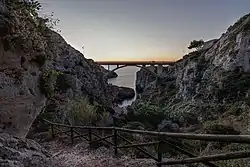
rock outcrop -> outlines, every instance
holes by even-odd
[[[45,19],[39,18],[31,7],[27,6],[26,1],[18,0],[0,0],[0,30],[1,34],[0,39],[0,132],[6,132],[18,136],[25,137],[34,120],[45,105],[50,105],[50,110],[54,112],[56,117],[61,117],[65,116],[66,108],[68,99],[72,99],[80,97],[88,97],[91,103],[97,103],[103,106],[103,108],[112,108],[112,102],[116,97],[112,97],[112,86],[108,84],[104,78],[103,69],[92,61],[87,59],[79,52],[72,47],[57,33],[48,28],[47,24]]]
[[[202,49],[190,53],[177,62],[172,66],[164,67],[163,71],[164,77],[157,80],[144,70],[140,70],[137,74],[137,86],[140,91],[137,99],[133,106],[137,106],[141,103],[150,103],[161,107],[165,114],[165,121],[174,123],[181,127],[189,127],[197,124],[201,124],[207,121],[215,121],[227,115],[239,116],[243,114],[247,115],[250,106],[249,91],[250,93],[250,13],[241,19],[227,30],[220,38],[206,42]],[[244,126],[237,126],[236,129],[246,133],[248,125],[244,124]],[[247,116],[243,119],[250,119]],[[170,127],[173,125],[167,125]]]
[[[111,79],[119,77],[118,76],[118,74],[116,72],[108,70],[103,67],[103,69],[102,67],[104,75],[107,75],[107,79]]]
[[[23,139],[11,136],[11,135],[3,133],[0,133],[0,166],[3,167],[29,167],[33,166],[40,167],[52,167],[53,162],[50,158],[50,154],[43,148],[37,143],[33,141],[27,139]]]
[[[113,85],[112,86],[112,91],[113,95],[111,95],[115,97],[115,100],[114,98],[113,103],[117,103],[115,104],[119,103],[118,104],[124,101],[125,100],[129,100],[134,98],[135,94],[135,93],[134,89],[126,87],[119,86]]]

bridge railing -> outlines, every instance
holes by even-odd
[[[165,165],[187,164],[194,163],[202,163],[207,166],[214,167],[218,166],[211,161],[217,161],[234,159],[238,159],[250,157],[250,150],[231,152],[224,153],[204,156],[197,156],[189,151],[177,146],[173,139],[179,139],[196,140],[217,142],[238,143],[245,143],[250,144],[250,135],[229,135],[207,134],[179,133],[158,132],[154,131],[135,130],[123,128],[115,127],[105,127],[83,126],[74,126],[56,123],[47,120],[43,120],[51,126],[51,131],[53,139],[57,135],[61,134],[65,134],[70,137],[72,145],[76,138],[81,138],[89,142],[90,149],[93,144],[98,142],[103,141],[107,143],[113,147],[114,155],[117,156],[118,154],[118,149],[130,148],[134,148],[138,150],[146,155],[152,159],[155,160],[158,167]],[[178,160],[172,160],[163,161],[163,149],[162,149],[165,145],[177,151],[190,157],[191,158],[187,158]],[[122,135],[122,133],[141,134],[153,136],[157,138],[157,140],[152,142],[134,143]],[[147,146],[157,146],[156,148],[157,156],[154,155],[143,148],[141,148]],[[106,136],[101,136],[93,131],[104,131],[102,130],[113,132]],[[119,145],[119,140],[123,140],[125,142],[129,144],[126,145]],[[87,130],[87,133],[83,134],[76,129]],[[62,128],[66,128],[67,130],[62,131]],[[111,141],[107,139],[112,139]]]

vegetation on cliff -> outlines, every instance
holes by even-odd
[[[154,125],[154,130],[157,126],[159,130],[166,131],[219,134],[250,134],[249,130],[250,110],[249,98],[250,86],[250,63],[249,59],[250,43],[250,14],[243,17],[232,26],[218,39],[205,42],[200,41],[192,41],[189,48],[200,48],[195,51],[190,53],[177,62],[173,66],[165,67],[163,72],[166,77],[157,82],[145,71],[141,70],[137,73],[137,84],[140,85],[141,90],[136,101],[132,106],[132,110],[136,112],[142,110],[146,111],[151,111],[151,106],[143,105],[148,103],[153,104],[158,107],[156,111],[150,115],[146,112],[140,117],[145,119],[138,121],[147,129],[152,129],[152,123],[145,118],[150,117],[154,117],[156,113],[162,113],[161,118],[162,122],[158,126]],[[239,145],[211,143],[210,142],[192,143],[188,142],[188,144],[197,145],[193,150],[196,154],[208,154],[242,149]],[[249,165],[246,161],[236,161],[220,162],[219,166],[240,166]]]
[[[112,103],[117,96],[113,93],[112,85],[109,85],[104,77],[103,68],[96,64],[91,60],[85,58],[83,54],[73,48],[57,33],[51,29],[59,21],[48,16],[42,17],[37,14],[41,7],[38,1],[14,0],[5,0],[0,2],[0,27],[1,31],[0,50],[1,54],[0,67],[0,83],[1,87],[0,92],[0,103],[3,104],[3,111],[11,111],[6,113],[0,111],[0,130],[13,133],[18,136],[26,136],[33,122],[44,107],[50,118],[61,122],[66,121],[66,116],[69,111],[68,104],[69,100],[73,101],[79,97],[87,97],[92,105],[94,103],[106,110],[112,108]]]

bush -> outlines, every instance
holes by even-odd
[[[27,11],[34,17],[38,17],[38,15],[37,10],[38,12],[41,8],[41,4],[38,1],[34,0],[7,0],[6,2],[7,6],[12,7],[12,9],[14,8],[22,10],[26,10]]]
[[[147,104],[141,103],[136,107],[134,112],[129,112],[127,116],[127,121],[130,122],[140,122],[148,129],[154,130],[157,129],[157,125],[164,119],[164,112],[157,106],[153,104]]]
[[[40,80],[40,86],[41,90],[46,96],[47,97],[53,97],[56,91],[56,85],[57,77],[60,75],[62,75],[62,73],[58,71],[54,70],[47,70],[43,72]]]
[[[124,128],[131,129],[144,130],[145,129],[143,124],[140,122],[128,122],[127,124],[122,127]]]
[[[244,72],[240,72],[237,70],[233,71],[224,71],[220,74],[221,76],[221,80],[223,84],[223,88],[217,90],[217,94],[218,94],[220,100],[225,98],[226,96],[226,100],[234,102],[232,101],[237,100],[244,100],[246,99],[245,96],[248,91],[249,91],[250,83],[250,76],[249,74]],[[233,81],[235,82],[232,82]]]
[[[91,105],[87,97],[83,98],[81,98],[73,100],[68,101],[68,105],[67,110],[68,110],[67,115],[68,120],[71,125],[96,125],[99,123],[104,124],[106,123],[108,118],[108,113],[104,111],[106,110],[101,110],[101,108],[96,105]]]

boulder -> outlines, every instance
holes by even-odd
[[[116,92],[116,96],[114,102],[119,103],[120,103],[125,100],[129,100],[134,98],[135,94],[135,93],[134,89],[126,87],[124,87],[112,86],[115,88]]]
[[[50,157],[51,155],[41,146],[37,143],[31,140],[18,138],[5,133],[0,133],[0,166],[7,167],[32,167],[30,166],[39,167],[51,167],[53,166],[53,162]]]
[[[110,79],[119,77],[118,76],[118,74],[117,73],[113,71],[109,71],[107,74],[107,78]]]

